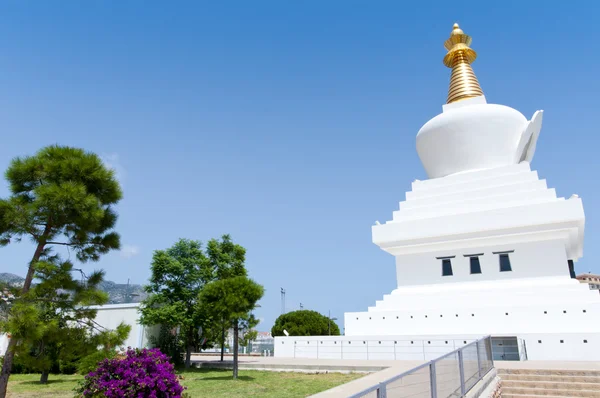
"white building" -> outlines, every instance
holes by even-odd
[[[441,114],[428,121],[417,134],[417,152],[430,179],[415,182],[390,221],[372,227],[373,242],[395,257],[398,288],[383,297],[365,312],[345,314],[345,337],[332,340],[320,338],[298,342],[299,338],[276,338],[276,356],[292,356],[292,346],[296,357],[299,345],[319,344],[323,353],[323,345],[334,343],[351,349],[354,357],[363,357],[370,343],[387,359],[393,350],[396,359],[399,344],[410,346],[417,341],[424,346],[434,340],[444,346],[486,335],[495,337],[497,351],[504,350],[501,358],[557,359],[566,360],[600,360],[600,296],[573,278],[573,263],[582,256],[585,218],[581,199],[576,194],[567,199],[558,197],[553,189],[530,168],[542,122],[542,111],[537,111],[529,121],[517,110],[502,105],[488,104],[470,65],[477,56],[470,47],[471,39],[456,25],[445,45],[448,51],[443,63],[452,69],[448,101]],[[361,352],[353,341],[365,347]],[[304,349],[303,357],[314,352]],[[409,355],[402,354],[404,359],[414,359]],[[404,347],[401,353],[412,352]]]
[[[600,292],[600,275],[593,274],[587,273],[583,273],[585,274],[577,275],[576,278],[580,283],[587,284],[590,290],[595,290]]]
[[[132,303],[128,304],[109,304],[97,306],[90,306],[89,308],[97,310],[97,315],[94,321],[98,328],[110,329],[113,330],[122,322],[132,327],[128,338],[120,349],[126,349],[127,347],[136,348],[148,348],[150,345],[150,336],[158,331],[156,327],[149,328],[139,324],[139,313],[138,311],[139,303]],[[0,356],[5,354],[8,345],[9,339],[6,334],[0,334]]]
[[[136,348],[146,348],[150,347],[150,339],[152,335],[158,331],[158,327],[147,327],[139,323],[140,314],[139,313],[139,303],[127,303],[123,304],[109,304],[97,306],[90,306],[91,309],[96,309],[97,311],[95,322],[102,328],[113,330],[122,322],[132,327],[127,340],[124,343],[122,348],[126,349],[127,347]]]

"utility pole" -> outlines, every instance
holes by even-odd
[[[281,288],[281,314],[284,314],[286,312],[285,309],[285,296],[286,292],[285,289]]]

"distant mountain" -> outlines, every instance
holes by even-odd
[[[121,284],[110,281],[103,281],[100,286],[101,289],[109,294],[109,304],[115,304],[135,302],[139,302],[147,297],[147,293],[144,292],[142,286],[137,284]],[[0,281],[8,284],[12,286],[19,286],[23,284],[24,278],[11,273],[0,273]]]
[[[0,273],[0,282],[3,282],[11,286],[19,286],[23,284],[25,279],[17,275],[10,273]]]
[[[121,284],[110,281],[105,281],[100,284],[101,289],[109,294],[109,304],[129,303],[134,302],[139,302],[147,297],[147,293],[144,292],[142,286],[137,284]]]

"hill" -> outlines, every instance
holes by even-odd
[[[100,286],[101,289],[109,294],[109,304],[118,304],[132,302],[139,302],[148,296],[143,290],[143,286],[136,284],[121,284],[110,281],[104,281]],[[11,273],[0,273],[0,281],[8,284],[12,286],[19,286],[23,284],[24,278]]]

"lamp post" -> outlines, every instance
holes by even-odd
[[[336,318],[331,318],[330,310],[329,309],[328,316],[328,334],[331,335],[331,322],[332,320],[334,321],[338,319]]]

